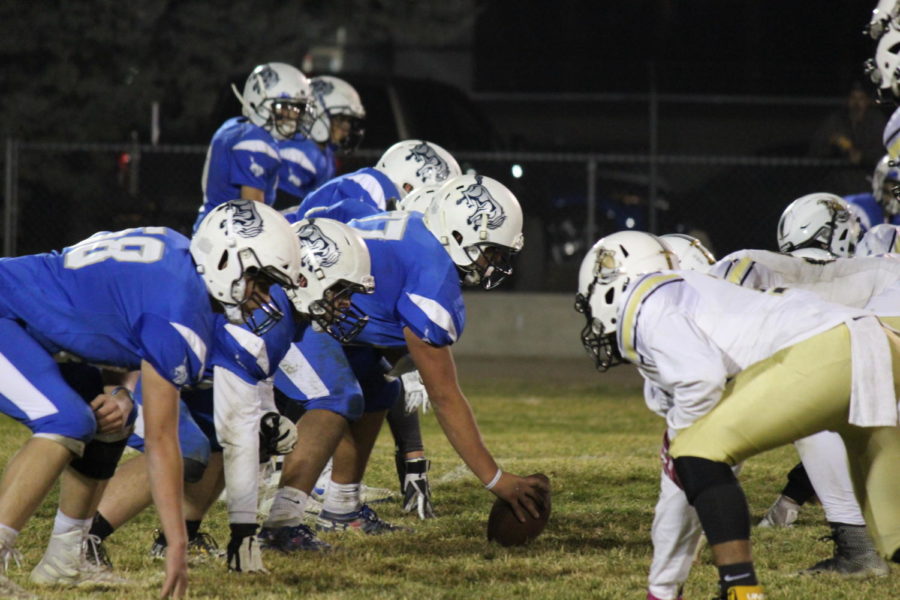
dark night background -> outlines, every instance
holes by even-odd
[[[862,63],[873,55],[875,43],[862,34],[876,0],[838,0],[824,4],[795,0],[648,0],[616,1],[362,0],[256,1],[226,5],[208,0],[78,1],[0,2],[0,140],[19,140],[15,168],[19,207],[16,252],[36,252],[74,242],[96,231],[149,223],[188,229],[200,200],[200,177],[206,145],[219,124],[240,111],[228,85],[242,85],[251,68],[264,61],[287,61],[312,74],[336,71],[359,89],[368,112],[366,138],[360,152],[342,165],[347,170],[372,164],[383,149],[402,137],[422,137],[444,145],[466,166],[500,179],[513,189],[525,209],[527,244],[516,286],[521,289],[569,290],[586,240],[621,227],[698,233],[720,255],[742,247],[772,247],[778,215],[790,200],[812,191],[863,192],[872,166],[810,161],[812,138],[827,116],[843,107],[852,84],[863,79]],[[152,145],[151,105],[159,104],[159,146]],[[889,116],[891,107],[874,106],[871,111]],[[587,206],[596,206],[595,220],[587,219]],[[852,170],[853,184],[840,180]]]
[[[134,2],[94,1],[5,2],[0,7],[0,134],[32,139],[102,141],[126,141],[132,128],[147,140],[150,101],[161,101],[164,141],[205,143],[217,124],[210,115],[229,80],[265,60],[281,60],[299,65],[309,48],[332,44],[339,26],[346,29],[347,66],[370,73],[427,76],[460,85],[468,92],[648,92],[651,62],[659,93],[842,96],[852,80],[861,78],[861,63],[872,54],[873,43],[860,34],[875,2],[848,0],[813,5],[805,1],[675,0],[542,2],[453,0],[441,2],[339,0],[294,2],[263,0],[230,5],[202,0],[147,0]]]

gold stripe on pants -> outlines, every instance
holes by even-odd
[[[714,409],[677,435],[670,449],[672,457],[693,456],[734,465],[762,452],[794,441],[822,430],[833,430],[840,434],[846,446],[856,495],[876,544],[883,555],[889,556],[900,547],[900,478],[896,473],[900,462],[900,427],[862,428],[850,425],[848,419],[851,379],[850,335],[846,326],[841,325],[785,349],[745,369],[728,384],[719,403]],[[900,390],[900,337],[888,331],[892,355],[895,391]],[[896,326],[900,330],[900,319],[896,319]]]

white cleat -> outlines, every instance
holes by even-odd
[[[86,540],[82,531],[77,530],[68,533],[52,536],[44,555],[39,563],[31,572],[30,580],[38,585],[109,586],[123,585],[129,582],[120,577],[107,568],[87,560],[85,553],[86,549],[85,540],[90,546],[90,540]]]
[[[768,510],[761,521],[758,523],[758,527],[791,527],[798,518],[800,510],[800,505],[787,496],[781,495],[779,497]]]

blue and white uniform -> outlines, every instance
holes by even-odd
[[[292,197],[297,204],[302,201],[309,193],[318,188],[334,177],[336,172],[336,163],[333,147],[329,143],[324,150],[313,140],[298,135],[295,138],[277,142],[282,161],[279,176],[278,188],[282,192]]]
[[[278,174],[281,164],[277,143],[270,133],[242,117],[235,117],[225,122],[214,134],[208,150],[202,178],[203,202],[194,229],[211,210],[222,203],[240,198],[242,185],[263,190],[266,205],[274,205],[278,183]]]
[[[94,365],[135,371],[146,359],[162,377],[179,387],[195,383],[201,378],[212,341],[214,316],[205,284],[190,258],[189,239],[165,227],[146,227],[96,235],[63,251],[0,260],[0,411],[27,425],[37,436],[61,436],[84,442],[91,439],[97,426],[87,403],[64,381],[52,355],[63,353]]]
[[[372,273],[376,283],[374,293],[369,295],[355,295],[352,302],[369,317],[369,322],[352,344],[343,348],[354,376],[362,387],[366,411],[376,411],[388,409],[399,396],[401,383],[384,379],[389,368],[380,351],[385,348],[404,348],[406,343],[403,331],[407,326],[418,337],[435,346],[446,346],[455,342],[461,334],[465,323],[465,311],[457,269],[447,253],[430,231],[426,228],[420,214],[398,211],[377,214],[348,222],[363,236],[371,257]],[[313,214],[327,218],[336,218],[344,208],[339,203]],[[282,363],[281,370],[299,368],[290,362],[290,353]]]
[[[344,211],[335,212],[339,207],[335,206],[350,200],[369,205],[377,211],[386,211],[390,202],[400,197],[397,188],[385,174],[375,168],[367,167],[351,173],[339,176],[307,195],[295,212],[285,215],[292,223],[306,217],[327,216],[313,209],[325,210],[325,208],[334,207],[329,217],[346,223],[348,215],[346,208],[353,203],[344,205]]]
[[[864,233],[875,226],[886,222],[895,225],[900,225],[900,215],[895,215],[889,219],[886,218],[883,208],[871,193],[862,193],[853,195],[844,196],[844,200],[857,209],[856,212],[861,218]]]

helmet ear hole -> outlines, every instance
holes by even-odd
[[[609,287],[605,295],[605,301],[608,305],[612,305],[614,301],[615,297],[615,290],[613,287]]]
[[[451,232],[453,237],[459,245],[460,244],[461,244],[463,240],[463,238],[462,234],[455,230]]]
[[[229,259],[228,251],[226,249],[222,254],[218,263],[217,268],[220,271],[226,269],[228,265]]]

